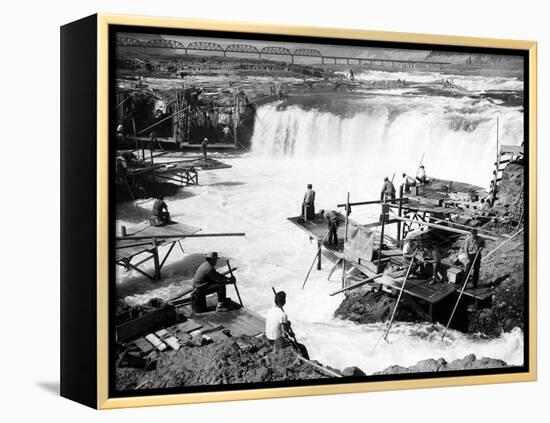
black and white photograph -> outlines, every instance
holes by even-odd
[[[110,394],[116,396],[346,383],[518,372],[528,367],[528,197],[529,179],[527,55],[517,50],[314,38],[206,31],[166,30],[141,27],[113,29],[110,36],[109,136],[111,206],[110,292]]]

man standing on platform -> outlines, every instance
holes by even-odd
[[[338,239],[337,232],[339,224],[339,213],[335,211],[330,211],[320,210],[320,216],[325,219],[328,225],[328,233],[327,244],[331,244],[336,245],[338,244]]]
[[[479,279],[479,275],[481,260],[481,251],[484,247],[484,241],[479,237],[476,229],[471,229],[470,234],[465,239],[463,248],[466,255],[467,255],[466,270],[466,277],[470,272],[471,268],[471,276],[472,284],[473,288],[477,288],[478,283]]]
[[[207,139],[206,136],[201,144],[201,148],[205,165],[207,164],[207,157],[208,141],[209,143],[208,138]]]
[[[302,217],[303,217],[308,220],[310,215],[314,215],[315,213],[314,208],[315,196],[315,192],[312,188],[312,184],[307,184],[307,189],[304,195],[302,206]],[[311,207],[310,214],[306,214],[306,206],[307,206]]]
[[[223,135],[225,145],[230,143],[230,131],[229,126],[225,126],[223,129]]]
[[[193,281],[194,291],[192,295],[192,309],[196,312],[202,312],[206,311],[206,295],[213,293],[217,293],[217,301],[216,312],[222,312],[230,311],[227,307],[226,288],[226,284],[235,284],[235,278],[232,276],[228,278],[221,274],[215,269],[218,259],[218,252],[210,252],[205,256],[205,260],[198,268],[195,273]]]
[[[393,181],[390,181],[388,177],[385,177],[384,180],[383,186],[381,192],[381,200],[385,202],[389,199],[391,200],[395,200],[396,189],[395,188],[392,182]]]

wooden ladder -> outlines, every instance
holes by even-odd
[[[493,171],[493,178],[490,183],[490,191],[496,201],[496,196],[498,189],[499,184],[502,179],[502,173],[506,167],[507,164],[511,162],[514,153],[504,146],[502,146],[497,156],[497,160],[494,164],[495,168]]]
[[[522,184],[520,191],[517,196],[512,205],[510,212],[510,219],[508,223],[508,231],[515,222],[517,226],[520,226],[523,221],[524,215],[524,185]]]

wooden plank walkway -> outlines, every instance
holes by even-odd
[[[116,240],[116,261],[130,259],[139,254],[152,251],[155,248],[151,242],[133,240],[131,236],[149,236],[155,239],[159,242],[158,246],[170,244],[180,240],[172,238],[166,242],[164,236],[183,235],[189,235],[197,233],[201,229],[182,223],[172,222],[164,226],[155,227],[146,222],[131,228],[127,228],[127,240]]]
[[[230,306],[230,311],[220,313],[215,311],[215,307],[217,303],[217,294],[211,294],[207,296],[207,308],[209,311],[202,313],[193,313],[190,303],[179,307],[184,313],[184,314],[189,317],[195,322],[203,326],[203,330],[221,326],[225,329],[230,330],[232,336],[237,336],[244,335],[255,336],[264,333],[265,329],[265,319],[249,309],[245,307],[241,307],[232,300]],[[233,288],[231,285],[227,285],[227,297],[238,298]],[[192,288],[192,280],[181,283],[182,291],[184,291]]]

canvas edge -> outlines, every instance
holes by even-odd
[[[256,24],[239,22],[107,14],[98,14],[98,35],[97,152],[98,156],[97,183],[97,337],[97,365],[98,373],[97,408],[104,409],[259,399],[317,395],[338,394],[407,389],[416,389],[500,383],[537,381],[537,328],[536,324],[537,308],[536,294],[537,248],[537,43],[532,41],[378,31],[297,26]],[[112,398],[108,396],[108,188],[108,25],[132,25],[150,27],[177,28],[304,36],[401,42],[411,43],[525,50],[529,52],[529,101],[530,119],[529,124],[530,174],[529,200],[530,204],[529,225],[529,250],[536,253],[529,256],[529,360],[530,366],[528,372],[495,375],[465,376],[395,381],[353,383],[349,384],[257,389],[230,391]]]

